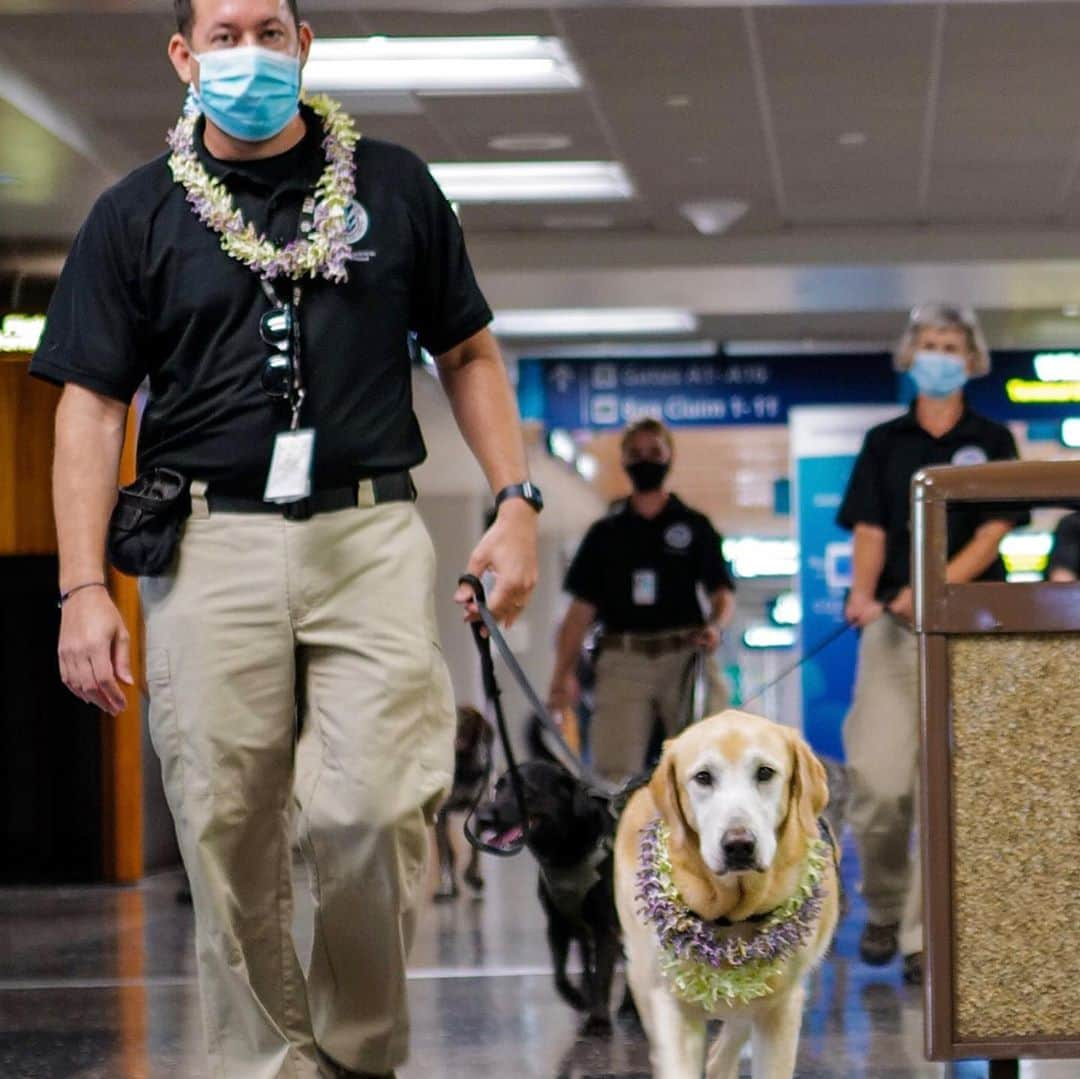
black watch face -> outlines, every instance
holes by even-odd
[[[527,501],[538,511],[542,509],[544,504],[541,490],[535,485],[531,483],[527,483],[523,485],[523,493]]]

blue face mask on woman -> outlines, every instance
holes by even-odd
[[[916,385],[919,393],[929,397],[942,398],[946,397],[963,387],[968,378],[966,358],[953,354],[928,350],[919,350],[915,354],[909,373]]]
[[[244,46],[209,51],[196,55],[199,65],[198,105],[209,120],[227,134],[243,141],[256,142],[268,140],[281,132],[297,113],[300,87],[300,63],[297,57],[256,46]]]

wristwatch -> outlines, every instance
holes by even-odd
[[[522,483],[509,485],[501,489],[495,496],[495,506],[496,512],[504,501],[511,498],[520,498],[527,502],[538,514],[544,507],[542,494],[539,488],[528,480]]]

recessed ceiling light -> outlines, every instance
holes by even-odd
[[[488,143],[490,148],[497,151],[514,153],[525,152],[539,153],[563,150],[569,147],[573,140],[566,134],[524,133],[503,135],[491,138]]]
[[[697,329],[698,319],[688,310],[661,308],[594,308],[590,309],[536,309],[497,311],[492,327],[493,332],[502,337],[564,337],[591,336],[600,334],[623,335],[692,333]]]
[[[687,108],[691,103],[691,99],[689,95],[679,93],[669,95],[665,103],[669,108]]]
[[[559,38],[534,36],[500,36],[491,37],[401,38],[384,37],[316,39],[303,75],[306,90],[408,91],[417,93],[452,94],[579,89],[583,81]]]
[[[601,230],[613,227],[615,223],[614,217],[608,214],[563,214],[559,215],[548,215],[543,220],[544,226],[548,229],[573,231],[580,230]]]
[[[852,148],[864,145],[868,140],[866,133],[858,131],[850,131],[842,133],[838,136],[836,141],[840,146]]]
[[[739,200],[719,199],[688,202],[681,207],[681,212],[694,226],[697,231],[705,235],[716,235],[722,233],[746,213],[749,204]]]
[[[1080,305],[1076,304],[1067,304],[1062,307],[1062,313],[1065,317],[1072,318],[1080,317]]]
[[[627,200],[633,197],[634,189],[622,165],[616,162],[568,162],[545,161],[541,162],[456,162],[431,164],[430,169],[448,199],[466,203],[517,202],[575,202]]]

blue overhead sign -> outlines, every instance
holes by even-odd
[[[771,357],[759,359],[627,360],[604,362],[522,360],[519,387],[528,388],[522,399],[523,412],[553,427],[573,429],[613,429],[650,415],[674,427],[786,423],[788,409],[794,405],[826,403],[882,403],[896,400],[896,381],[886,354]]]

